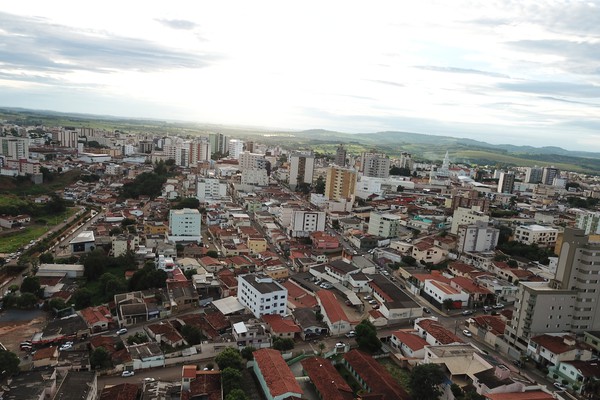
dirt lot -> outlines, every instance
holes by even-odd
[[[42,330],[46,323],[47,315],[45,312],[38,310],[29,311],[13,310],[8,310],[0,314],[0,341],[6,348],[22,357],[24,354],[19,348],[19,344],[24,340],[30,340],[34,333]]]

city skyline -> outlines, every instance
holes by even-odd
[[[470,138],[497,144],[504,143],[539,146],[553,145],[572,150],[600,151],[597,112],[600,94],[596,64],[600,16],[596,2],[508,2],[486,3],[425,1],[417,4],[382,2],[368,8],[357,2],[302,2],[302,6],[275,2],[232,2],[212,4],[146,2],[142,9],[130,3],[72,4],[66,7],[38,1],[5,3],[0,13],[0,106],[53,110],[57,111],[293,129],[320,128],[352,133],[394,130]]]

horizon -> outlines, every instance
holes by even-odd
[[[6,45],[0,48],[0,101],[5,107],[78,114],[295,131],[321,129],[351,134],[395,131],[478,140],[487,143],[539,147],[553,146],[573,151],[600,152],[600,120],[596,117],[600,101],[599,71],[593,67],[599,53],[594,37],[600,34],[600,14],[595,3],[546,1],[472,4],[466,1],[452,4],[430,0],[415,4],[380,3],[367,7],[358,2],[304,3],[300,6],[269,1],[198,4],[179,3],[174,7],[158,2],[146,2],[143,8],[112,0],[99,4],[75,4],[67,8],[36,0],[6,3],[0,11],[0,36]]]

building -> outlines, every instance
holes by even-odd
[[[181,391],[180,400],[200,399],[213,400],[222,400],[223,396],[222,390],[221,373],[220,371],[198,369],[196,365],[185,365],[182,367],[181,380]],[[152,395],[151,399],[164,400],[172,397],[164,396],[161,397]],[[162,384],[165,382],[158,382]]]
[[[334,161],[334,163],[338,166],[344,167],[346,164],[346,159],[347,153],[343,145],[344,144],[340,144],[336,150],[336,155]]]
[[[481,211],[480,207],[476,206],[470,208],[465,208],[459,207],[454,211],[452,219],[452,223],[450,232],[456,235],[458,232],[458,227],[461,225],[470,225],[474,224],[478,221],[486,222],[486,225],[489,221],[489,215],[488,215]]]
[[[510,172],[501,172],[499,180],[497,190],[498,193],[505,193],[509,194],[512,193],[513,189],[514,189],[515,177],[514,173]]]
[[[291,154],[289,161],[290,162],[289,179],[289,184],[292,189],[295,189],[297,185],[302,183],[310,185],[312,183],[314,172],[314,155],[310,152],[302,153],[296,152]]]
[[[269,183],[269,178],[266,169],[251,168],[253,169],[243,169],[241,175],[241,183],[244,184],[262,186],[267,186]]]
[[[252,153],[248,151],[245,151],[239,155],[239,166],[242,171],[249,169],[266,169],[267,164],[267,160],[263,154]]]
[[[404,229],[402,226],[402,219],[400,215],[371,211],[367,233],[371,235],[378,236],[385,238],[393,238],[398,237],[400,232]]]
[[[218,200],[226,197],[227,193],[227,183],[221,183],[219,179],[209,178],[201,178],[196,181],[197,193],[197,197],[200,202],[206,202],[210,200]]]
[[[264,393],[265,397],[269,400],[288,400],[292,398],[302,398],[304,394],[292,372],[279,351],[265,348],[253,352],[254,360],[254,364],[253,369]]]
[[[542,175],[542,179],[541,183],[545,185],[553,185],[554,181],[555,178],[559,178],[560,176],[560,171],[558,168],[552,167],[544,167],[543,170]]]
[[[55,395],[52,399],[57,400],[95,400],[97,397],[98,386],[97,388],[97,377],[95,371],[68,371],[66,375],[58,387]]]
[[[554,228],[534,224],[532,225],[523,225],[516,227],[515,232],[514,239],[519,242],[531,245],[536,244],[543,247],[553,247],[555,246],[558,234],[558,230]]]
[[[303,370],[313,384],[317,392],[320,399],[329,400],[354,400],[353,391],[349,385],[336,369],[330,361],[321,357],[311,357],[301,361]]]
[[[190,166],[196,166],[200,162],[207,161],[211,160],[211,151],[210,144],[207,138],[203,137],[192,141],[189,143],[190,149],[189,153],[190,157]]]
[[[93,231],[83,231],[68,243],[71,245],[71,253],[76,254],[86,253],[92,251],[95,247],[95,237]]]
[[[244,148],[244,144],[242,140],[234,139],[230,139],[229,141],[229,145],[228,149],[229,153],[229,158],[235,159],[239,159],[240,155],[241,154],[242,154]]]
[[[287,289],[270,277],[262,274],[247,274],[238,276],[238,300],[242,305],[246,307],[258,318],[265,314],[276,314],[285,315],[287,307]]]
[[[349,332],[352,328],[350,321],[333,292],[325,289],[317,291],[317,300],[323,316],[323,320],[327,325],[331,334],[336,335],[343,334]]]
[[[389,176],[389,172],[391,163],[389,158],[387,155],[380,153],[367,153],[363,152],[361,155],[361,160],[360,171],[364,176],[371,177],[386,178]]]
[[[411,170],[413,169],[414,162],[411,154],[406,152],[402,152],[399,160],[397,166],[400,168]]]
[[[468,252],[485,252],[494,250],[497,245],[500,233],[499,229],[491,227],[485,222],[481,221],[477,221],[475,224],[469,225],[459,225],[457,233],[458,237],[457,250],[459,253]]]
[[[201,213],[196,209],[192,209],[184,208],[186,209],[174,210],[170,210],[169,217],[169,233],[168,237],[170,242],[195,242],[199,243],[202,241],[201,230]]]
[[[600,212],[597,212],[585,210],[581,210],[577,212],[576,217],[575,227],[584,230],[585,235],[593,235],[600,234]]]
[[[528,167],[526,168],[525,179],[525,183],[531,183],[535,184],[540,183],[542,182],[543,170],[542,168],[536,167]]]
[[[291,237],[308,237],[312,232],[319,231],[325,231],[326,218],[326,214],[325,212],[305,210],[293,210],[291,214],[291,220],[288,231]]]
[[[357,176],[356,171],[336,166],[330,166],[327,171],[326,184],[324,196],[329,200],[351,200],[354,194]]]
[[[29,143],[30,139],[26,138],[23,138],[8,136],[6,137],[0,137],[0,155],[2,155],[9,159],[15,160],[28,159],[29,157]]]

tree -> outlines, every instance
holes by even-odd
[[[66,308],[66,304],[64,300],[61,298],[53,298],[48,302],[48,306],[50,310],[54,310],[59,311]]]
[[[84,268],[84,276],[90,281],[96,280],[103,274],[106,267],[109,263],[109,258],[102,249],[97,248],[92,251],[86,255],[83,262]]]
[[[414,400],[428,400],[437,399],[441,396],[442,392],[439,386],[441,384],[445,381],[445,376],[442,370],[438,364],[422,364],[415,367],[410,375],[409,386],[411,390],[411,395]]]
[[[377,331],[375,327],[372,323],[367,320],[363,320],[362,322],[357,325],[355,329],[356,333],[356,341],[360,349],[368,352],[373,353],[377,352],[382,348],[382,344],[377,335]]]
[[[39,258],[40,263],[54,263],[54,259],[53,255],[49,252],[45,252],[40,255]]]
[[[92,294],[90,290],[86,288],[80,288],[75,291],[71,299],[72,303],[76,306],[74,307],[79,310],[88,307],[92,305]]]
[[[293,339],[289,338],[284,338],[276,337],[273,341],[273,347],[275,350],[282,351],[292,350],[294,347],[294,343]]]
[[[148,336],[141,332],[139,332],[134,335],[131,335],[127,337],[127,342],[129,345],[145,343],[149,341]]]
[[[37,296],[31,293],[22,293],[16,300],[16,304],[18,308],[28,309],[33,307],[37,304],[38,300]]]
[[[253,352],[257,349],[252,346],[247,346],[243,348],[240,353],[243,358],[249,361],[254,359]]]
[[[39,278],[37,277],[32,277],[28,276],[23,279],[20,290],[23,292],[31,293],[36,295],[38,294],[41,287],[40,285]]]
[[[240,370],[243,368],[243,360],[239,350],[232,347],[228,347],[215,357],[215,361],[221,371],[229,367],[234,368]]]
[[[200,204],[200,201],[196,198],[192,197],[188,197],[182,199],[171,207],[173,209],[184,209],[182,208],[198,209]]]
[[[446,310],[450,310],[454,308],[454,300],[450,299],[446,299],[443,301],[443,305]]]
[[[9,376],[15,374],[19,372],[19,365],[20,361],[18,356],[14,353],[6,350],[0,350],[0,375],[4,377]]]
[[[210,250],[205,254],[209,257],[216,258],[218,258],[218,252],[214,250]]]
[[[195,345],[200,344],[204,340],[206,340],[206,337],[198,327],[188,325],[184,325],[181,329],[181,333],[187,343],[191,345]]]
[[[242,389],[233,389],[225,398],[225,400],[250,400]]]
[[[415,266],[416,264],[416,260],[414,257],[406,255],[407,256],[402,256],[401,261],[406,264],[410,266]]]
[[[233,390],[237,389],[241,389],[241,381],[242,379],[241,370],[230,367],[221,370],[221,376],[223,391],[225,396]]]
[[[320,194],[324,194],[325,192],[326,186],[325,179],[322,177],[324,176],[319,176],[315,182],[314,191],[315,193]]]
[[[97,347],[92,353],[90,357],[90,362],[93,369],[99,369],[110,368],[112,365],[110,354],[108,352],[104,347]]]

